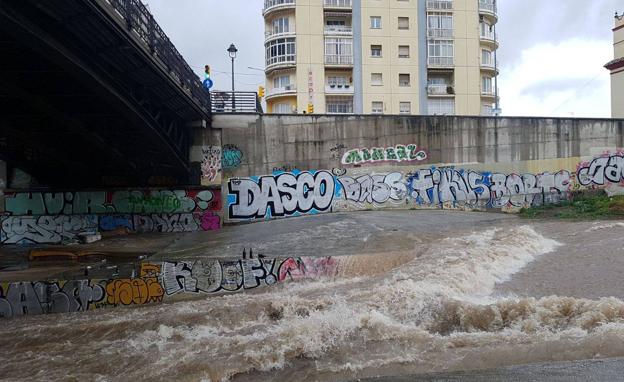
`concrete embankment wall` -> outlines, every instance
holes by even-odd
[[[452,208],[516,210],[523,207],[557,201],[568,197],[571,191],[589,187],[605,187],[615,194],[622,179],[623,161],[622,154],[624,120],[588,119],[374,116],[259,116],[216,116],[212,127],[222,129],[224,214],[227,222],[242,221],[334,211],[380,208]]]

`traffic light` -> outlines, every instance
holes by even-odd
[[[258,96],[259,98],[263,98],[265,95],[265,88],[263,86],[259,86],[258,89]]]
[[[205,65],[205,78],[208,79],[210,78],[210,67],[209,65]]]
[[[307,113],[310,114],[314,113],[314,105],[310,103],[307,106]]]

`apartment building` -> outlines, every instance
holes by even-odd
[[[615,21],[615,27],[613,28],[614,36],[614,59],[605,65],[606,68],[611,71],[611,104],[612,118],[624,118],[624,15],[619,16],[616,12]]]
[[[496,105],[495,79],[498,73],[496,62],[496,50],[498,46],[495,30],[497,19],[496,0],[265,0],[263,14],[265,22],[266,78],[266,98],[268,113],[393,114],[491,115]]]

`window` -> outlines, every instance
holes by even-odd
[[[381,17],[379,16],[371,16],[370,19],[371,25],[371,29],[381,29]]]
[[[400,102],[399,105],[399,113],[402,114],[411,114],[411,103],[409,102]]]
[[[401,58],[409,58],[409,45],[400,45],[398,48],[398,57]]]
[[[380,45],[371,45],[371,56],[374,57],[382,57],[382,46]]]
[[[408,30],[409,28],[409,17],[398,17],[398,29],[401,30]]]
[[[273,34],[284,33],[286,33],[290,31],[289,26],[289,18],[279,18],[273,21]]]
[[[494,66],[493,63],[492,56],[492,52],[488,50],[484,49],[482,49],[482,54],[481,61],[482,65],[489,66]]]
[[[344,114],[353,113],[353,97],[339,97],[333,96],[335,97],[326,97],[326,112],[329,114]]]
[[[455,113],[454,104],[455,106],[455,100],[452,98],[428,98],[428,113],[431,115],[454,115]]]
[[[410,74],[399,74],[399,86],[402,87],[409,87],[410,85]]]
[[[344,19],[327,19],[326,21],[326,25],[329,26],[345,26],[346,24],[346,20]]]
[[[333,76],[328,76],[327,83],[328,84],[330,88],[334,89],[335,88],[341,89],[342,88],[349,88],[350,86],[347,77],[343,76],[337,76],[331,75]]]
[[[383,78],[382,73],[371,73],[371,85],[374,86],[382,86],[383,84]]]
[[[493,114],[493,108],[491,104],[483,104],[481,114],[485,116],[492,116]]]
[[[492,79],[493,78],[485,76],[483,77],[482,78],[482,93],[489,94],[493,94]]]
[[[383,112],[383,102],[375,101],[373,101],[371,107],[371,112],[374,114],[382,114]]]
[[[454,49],[453,40],[434,40],[428,42],[428,52],[429,60],[428,58],[429,65],[436,66],[448,66],[453,65]]]
[[[290,87],[290,76],[288,75],[283,75],[281,76],[275,77],[273,81],[273,87],[276,88],[286,88]]]
[[[276,113],[281,114],[285,114],[292,113],[293,111],[292,107],[290,104],[286,103],[278,103],[273,105],[273,112]]]
[[[266,56],[266,66],[279,63],[286,62],[295,62],[296,58],[296,47],[295,38],[280,38],[268,42],[265,44]]]
[[[485,22],[481,22],[480,25],[480,37],[486,39],[495,40],[494,28],[489,24]]]
[[[454,94],[453,81],[452,77],[448,76],[430,76],[428,80],[427,86],[428,94],[441,95],[450,95]]]
[[[353,63],[353,39],[349,38],[325,38],[325,63],[328,64],[340,64],[340,65]]]
[[[450,13],[429,13],[427,16],[428,33],[428,37],[437,38],[447,38],[453,36],[453,15]]]

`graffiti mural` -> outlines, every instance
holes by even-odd
[[[400,173],[396,172],[385,175],[383,174],[363,175],[356,178],[341,175],[338,179],[344,190],[345,198],[349,201],[363,203],[365,202],[370,203],[383,204],[390,200],[400,202],[405,200],[407,193],[407,187],[403,175]]]
[[[329,171],[305,171],[296,173],[284,173],[275,175],[247,178],[233,178],[228,181],[228,210],[230,219],[258,219],[282,216],[287,216],[328,211],[331,206],[335,191],[335,178]]]
[[[203,185],[205,180],[209,183],[219,183],[221,179],[222,161],[222,151],[220,146],[202,146],[202,160],[201,164],[202,180]]]
[[[237,168],[241,165],[243,154],[241,150],[235,145],[229,144],[225,144],[222,149],[222,169],[229,170]]]
[[[8,318],[17,316],[53,313],[63,313],[85,311],[89,309],[89,304],[103,300],[105,295],[104,289],[101,285],[92,283],[88,280],[76,280],[61,282],[18,282],[5,284],[0,289],[0,317]]]
[[[247,259],[245,250],[242,259],[220,260],[215,259],[141,264],[138,277],[103,280],[88,280],[17,282],[0,284],[0,318],[8,318],[26,315],[79,312],[94,309],[160,303],[186,293],[194,294],[226,293],[258,288],[288,281],[336,276],[338,268],[338,260],[331,257],[311,258],[267,258],[262,255],[254,257],[251,249]]]
[[[398,145],[390,147],[380,148],[365,148],[349,150],[343,154],[341,162],[345,165],[358,165],[367,163],[392,162],[404,162],[423,161],[427,159],[427,153],[414,144],[410,144],[408,145]]]
[[[79,215],[65,216],[10,216],[1,218],[0,237],[0,243],[5,244],[47,244],[60,243],[64,241],[76,239],[79,233],[88,232],[96,232],[98,228],[98,221],[96,215]]]
[[[70,192],[35,192],[7,193],[5,199],[5,215],[0,217],[0,244],[53,244],[75,240],[79,233],[102,231],[110,231],[122,228],[137,232],[187,232],[203,230],[207,231],[220,229],[221,196],[219,191],[205,190],[137,190]]]

